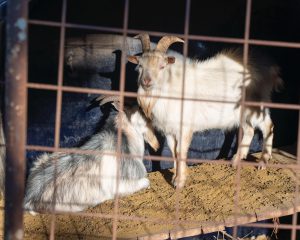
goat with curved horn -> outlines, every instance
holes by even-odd
[[[150,38],[148,34],[144,33],[143,33],[141,34],[140,34],[134,37],[134,38],[139,39],[141,40],[142,48],[143,52],[151,50],[150,49]]]
[[[166,53],[166,52],[171,44],[175,43],[176,42],[183,42],[185,41],[175,36],[164,36],[164,37],[160,39],[157,45],[156,50],[158,51],[162,51],[160,52]]]
[[[247,100],[256,101],[271,102],[271,92],[282,85],[278,66],[269,58],[250,53],[248,65],[244,68],[242,51],[237,49],[222,51],[215,56],[204,61],[194,61],[175,52],[170,56],[166,53],[170,45],[176,42],[184,42],[180,38],[173,36],[165,36],[159,41],[155,50],[150,52],[146,52],[141,56],[129,56],[127,60],[138,65],[138,102],[147,117],[152,120],[153,126],[164,134],[175,161],[175,173],[173,177],[173,185],[179,188],[184,187],[188,172],[186,161],[190,144],[194,133],[217,128],[225,130],[231,129],[240,125],[244,133],[236,154],[232,161],[234,167],[238,166],[240,160],[247,158],[251,141],[254,135],[255,128],[262,130],[263,140],[262,153],[259,164],[259,169],[264,169],[272,155],[273,125],[269,109],[263,109],[246,107],[241,120],[241,107],[239,103],[242,96],[243,72],[247,72],[247,80],[245,84]],[[190,101],[185,98],[213,100],[218,102],[210,102]],[[223,101],[237,102],[235,104],[222,104]],[[182,108],[177,107],[181,102]],[[183,88],[183,78],[185,87]]]

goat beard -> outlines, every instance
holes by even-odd
[[[151,95],[149,91],[145,91],[145,96],[141,96],[137,98],[138,103],[143,111],[145,115],[148,119],[152,120],[153,116],[152,115],[152,110],[157,100],[156,96],[155,98],[151,97]]]

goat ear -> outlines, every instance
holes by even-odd
[[[138,64],[138,57],[136,56],[128,56],[127,59],[128,61],[134,64]]]
[[[168,64],[172,64],[175,63],[175,57],[171,56],[167,57],[167,60]]]

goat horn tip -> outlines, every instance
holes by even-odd
[[[102,95],[102,96],[97,97],[95,100],[95,101],[99,101],[103,99],[105,96]]]
[[[146,35],[144,33],[140,33],[140,34],[135,35],[133,38],[137,39],[143,36],[144,35]]]

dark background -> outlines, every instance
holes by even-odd
[[[246,4],[246,0],[192,0],[191,5],[189,34],[243,38]],[[296,0],[253,0],[252,9],[250,38],[278,41],[300,42],[300,2]],[[154,0],[150,1],[130,0],[128,28],[144,31],[154,31],[183,34],[184,30],[185,0]],[[62,147],[77,147],[100,128],[103,112],[96,108],[87,108],[96,95],[89,94],[63,93],[62,120],[60,142]],[[57,84],[58,52],[60,29],[56,27],[29,25],[29,82]],[[28,144],[35,145],[53,146],[55,117],[56,95],[55,91],[29,89],[28,100]],[[69,0],[67,10],[67,22],[73,23],[108,27],[123,28],[124,1],[116,0]],[[273,95],[273,101],[283,103],[299,103],[299,69],[300,49],[272,47],[251,46],[273,57],[281,68],[282,77],[284,81],[284,89]],[[189,152],[189,157],[195,158],[214,159],[224,157],[230,159],[236,148],[236,130],[226,133],[217,129],[195,134]],[[119,70],[117,66],[99,71],[88,69],[70,69],[65,65],[64,78],[64,85],[89,87],[105,89],[118,89],[118,82]],[[298,111],[271,109],[272,116],[275,126],[274,146],[278,147],[296,144],[297,139]],[[61,21],[61,0],[44,1],[40,0],[30,0],[30,19]],[[213,55],[221,49],[238,45],[199,41],[189,41],[189,56],[198,59],[204,59]],[[102,34],[106,32],[82,30],[67,28],[66,33],[66,38],[83,37],[89,34]],[[133,67],[128,64],[127,68],[126,91],[136,91],[136,82],[130,80],[134,74]],[[148,161],[144,163],[149,171],[173,166],[169,162],[152,163]],[[261,135],[257,133],[251,147],[251,152],[258,152],[261,147]],[[161,141],[163,146],[158,154],[170,157],[171,153],[161,137]],[[37,152],[28,152],[29,163],[37,156]],[[240,238],[248,233],[250,229],[241,229]],[[174,50],[182,51],[181,46],[175,43]],[[201,239],[213,239],[210,235]],[[255,231],[267,231],[262,228]],[[152,41],[158,41],[153,36]]]
[[[246,1],[242,0],[230,0],[226,1],[218,0],[202,1],[192,0],[191,5],[189,34],[243,38]],[[299,12],[300,8],[300,1],[293,0],[277,1],[266,0],[262,1],[254,0],[252,8],[250,37],[254,39],[299,42],[300,38]],[[184,29],[185,1],[181,0],[177,1],[146,1],[130,0],[128,28],[144,31],[157,31],[169,33],[183,33]],[[58,49],[60,29],[56,27],[29,25],[29,82],[57,84]],[[74,146],[83,137],[89,136],[97,129],[96,125],[101,117],[101,113],[98,108],[86,111],[86,107],[95,96],[86,94],[63,93],[63,100],[61,146]],[[73,0],[68,2],[67,13],[67,22],[73,23],[108,27],[123,28],[124,1],[115,0],[97,1],[92,0],[80,1]],[[56,92],[42,90],[29,90],[29,110],[28,119],[29,125],[28,144],[34,144],[52,146]],[[256,48],[274,58],[281,68],[282,76],[284,83],[284,89],[273,95],[274,102],[291,103],[299,103],[299,77],[298,64],[300,56],[300,49],[256,46]],[[235,147],[235,131],[227,133],[228,139],[225,152],[222,148],[225,135],[222,131],[213,130],[208,132],[195,134],[190,150],[190,157],[209,158],[226,157],[230,158],[233,152],[227,148],[228,146]],[[77,71],[70,71],[66,67],[64,77],[64,85],[75,86],[93,87],[105,89],[118,89],[118,69],[104,69],[100,71],[88,69]],[[294,144],[297,138],[298,111],[272,109],[272,115],[275,125],[275,133],[274,146],[282,146]],[[61,15],[61,0],[53,0],[47,4],[43,1],[35,0],[30,1],[30,19],[60,21]],[[239,45],[210,42],[189,41],[189,56],[194,58],[203,59],[213,55],[221,49]],[[90,31],[67,28],[66,33],[66,38],[81,37],[91,34],[101,34],[105,32]],[[136,82],[127,76],[126,91],[136,91]],[[260,134],[258,133],[251,147],[252,151],[260,151]],[[133,67],[128,64],[127,75],[133,76]],[[175,44],[175,49],[181,51],[181,44]],[[168,149],[162,149],[169,155]],[[151,37],[154,42],[159,39]],[[87,54],[92,54],[86,50]]]

